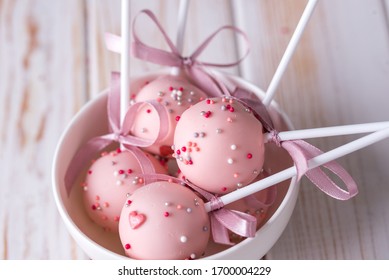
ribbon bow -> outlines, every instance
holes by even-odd
[[[168,116],[166,111],[162,105],[155,101],[141,102],[136,103],[129,107],[121,126],[120,123],[120,73],[114,72],[111,76],[111,84],[107,104],[107,111],[110,133],[92,138],[84,145],[79,149],[72,159],[66,172],[64,180],[68,196],[79,173],[90,161],[95,155],[97,151],[101,151],[113,142],[120,143],[124,148],[133,153],[140,163],[142,173],[155,173],[154,167],[144,153],[138,147],[146,147],[151,145],[156,141],[165,138],[168,132],[166,123],[168,122]],[[160,129],[156,139],[145,139],[128,135],[134,122],[138,109],[146,103],[153,107],[157,111],[160,121]]]
[[[256,232],[256,227],[257,219],[253,216],[249,214],[242,212],[228,209],[224,208],[224,204],[220,198],[210,193],[203,190],[192,183],[186,179],[185,183],[194,190],[200,193],[204,198],[210,202],[210,207],[211,211],[209,213],[211,225],[213,240],[217,243],[228,245],[234,245],[229,238],[228,229],[235,233],[241,236],[246,237],[254,237]],[[258,203],[257,199],[254,203]]]
[[[295,164],[297,171],[297,177],[298,181],[304,175],[315,185],[326,194],[338,200],[347,200],[358,194],[358,189],[356,183],[349,173],[339,164],[334,161],[328,163],[310,170],[308,168],[308,160],[309,160],[323,153],[321,150],[303,140],[292,140],[282,141],[274,127],[267,109],[258,97],[243,90],[238,89],[232,96],[240,102],[252,110],[254,114],[262,123],[265,131],[271,134],[270,142],[274,142],[277,146],[284,148],[289,153]],[[325,168],[342,180],[346,187],[347,191],[338,186],[321,168]]]
[[[156,17],[150,10],[143,10],[134,18],[133,31],[133,36],[134,40],[131,50],[133,56],[143,60],[161,65],[178,67],[186,72],[188,76],[196,85],[210,96],[214,97],[222,95],[229,95],[229,91],[225,85],[216,77],[206,70],[206,66],[223,68],[237,65],[249,54],[249,42],[246,34],[241,30],[233,26],[224,26],[218,29],[207,38],[190,56],[186,57],[182,56],[168,36]],[[197,60],[200,55],[215,37],[223,30],[230,30],[242,36],[246,45],[246,49],[243,56],[234,62],[224,64],[210,63]],[[145,14],[155,23],[171,51],[154,48],[143,43],[138,36],[136,29],[136,23],[137,19],[140,14]],[[121,53],[121,46],[122,42],[120,37],[109,33],[106,36],[106,44],[108,49],[117,53]]]

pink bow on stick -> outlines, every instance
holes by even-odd
[[[120,143],[124,148],[133,153],[140,163],[142,173],[153,174],[155,171],[154,167],[146,156],[138,147],[146,147],[151,145],[156,141],[167,136],[168,130],[167,124],[168,122],[168,116],[164,106],[155,101],[141,102],[136,103],[129,107],[122,124],[120,124],[120,74],[115,72],[111,77],[111,83],[107,105],[107,113],[110,133],[100,136],[95,137],[91,139],[79,149],[72,159],[66,172],[64,180],[67,193],[69,195],[72,188],[78,175],[90,162],[95,156],[97,152],[102,150],[114,142]],[[128,134],[134,122],[138,109],[146,103],[153,107],[159,115],[160,123],[160,129],[157,138],[153,140],[136,137]]]
[[[339,200],[348,200],[358,193],[357,185],[349,173],[339,164],[337,162],[333,161],[322,166],[341,179],[345,185],[347,191],[338,186],[334,181],[330,179],[328,175],[319,167],[310,170],[309,171],[307,161],[323,153],[321,150],[302,140],[293,140],[283,141],[279,138],[278,133],[275,129],[267,109],[258,97],[238,88],[233,97],[234,98],[252,110],[254,114],[262,124],[265,131],[270,133],[272,137],[271,137],[270,141],[283,148],[289,153],[295,164],[297,172],[297,177],[298,181],[304,175],[321,190],[328,195]]]
[[[215,67],[222,68],[231,67],[239,64],[249,54],[249,45],[247,35],[241,30],[233,26],[223,26],[210,35],[190,56],[186,57],[182,56],[168,36],[156,17],[150,10],[143,10],[134,18],[133,31],[134,42],[132,44],[131,53],[134,57],[157,64],[174,67],[178,67],[183,70],[192,81],[194,83],[206,93],[213,97],[230,94],[228,89],[221,81],[207,71],[205,67]],[[198,60],[200,55],[217,35],[224,30],[230,30],[243,37],[246,46],[246,50],[243,56],[234,62],[224,64],[210,63]],[[141,41],[136,31],[136,22],[139,15],[145,14],[155,23],[170,49],[170,51],[155,48],[147,45]],[[122,41],[120,37],[109,33],[106,36],[106,44],[108,49],[120,54]]]

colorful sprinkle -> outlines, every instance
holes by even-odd
[[[247,156],[248,159],[250,159],[254,156],[250,153],[248,153]]]
[[[169,212],[164,212],[164,217],[169,217],[170,216]]]
[[[181,120],[180,119],[180,116],[176,116],[175,119],[177,121]]]
[[[125,244],[124,248],[127,250],[131,248],[131,245],[127,243],[128,244]]]

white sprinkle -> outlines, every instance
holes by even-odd
[[[193,252],[190,256],[191,259],[195,259],[196,257],[196,256]]]
[[[177,94],[178,96],[182,96],[183,92],[179,90],[177,90]]]
[[[208,227],[206,226],[204,226],[203,229],[203,231],[208,231]]]
[[[192,209],[191,208],[187,208],[186,211],[187,213],[191,213],[192,211]]]
[[[218,134],[222,133],[222,129],[218,128],[216,130],[217,135]]]
[[[188,239],[187,238],[186,236],[182,236],[181,235],[180,240],[182,243],[186,243]]]
[[[119,174],[118,171],[114,171],[113,174],[116,178]]]
[[[146,133],[147,132],[147,128],[142,128],[141,131],[142,133]]]
[[[228,164],[233,164],[234,162],[235,161],[231,158],[227,158],[229,159],[227,160]]]
[[[171,204],[172,203],[166,202],[165,201],[165,206],[170,206]]]
[[[117,180],[116,183],[117,186],[123,185],[123,182],[121,180]]]
[[[237,183],[237,187],[240,188],[244,185],[241,183]]]
[[[234,144],[233,144],[230,146],[231,150],[236,150],[237,148],[238,147]]]

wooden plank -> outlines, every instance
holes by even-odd
[[[320,1],[318,6],[292,61],[280,85],[276,98],[298,128],[304,128],[384,120],[388,119],[386,104],[389,83],[387,77],[389,73],[389,45],[387,16],[382,8],[389,1],[347,1]],[[303,180],[300,197],[290,223],[280,240],[266,257],[276,259],[380,259],[389,257],[389,245],[387,240],[389,208],[386,202],[389,197],[388,181],[389,177],[383,168],[388,162],[387,141],[351,155],[340,161],[354,177],[360,186],[360,193],[358,197],[348,202],[339,202],[325,196],[314,188],[307,180]],[[242,67],[242,73],[245,78],[266,89],[307,1],[246,1],[247,5],[241,5],[235,17],[237,24],[247,31],[252,41],[253,49],[250,59],[245,61]],[[326,150],[346,142],[352,137],[339,137],[309,141]]]
[[[11,1],[1,1],[0,10],[0,92],[1,120],[0,124],[1,138],[0,164],[2,168],[0,195],[0,259],[67,259],[86,258],[67,233],[55,205],[51,187],[51,176],[52,156],[59,137],[70,119],[85,101],[85,38],[83,17],[84,5],[82,1]]]

